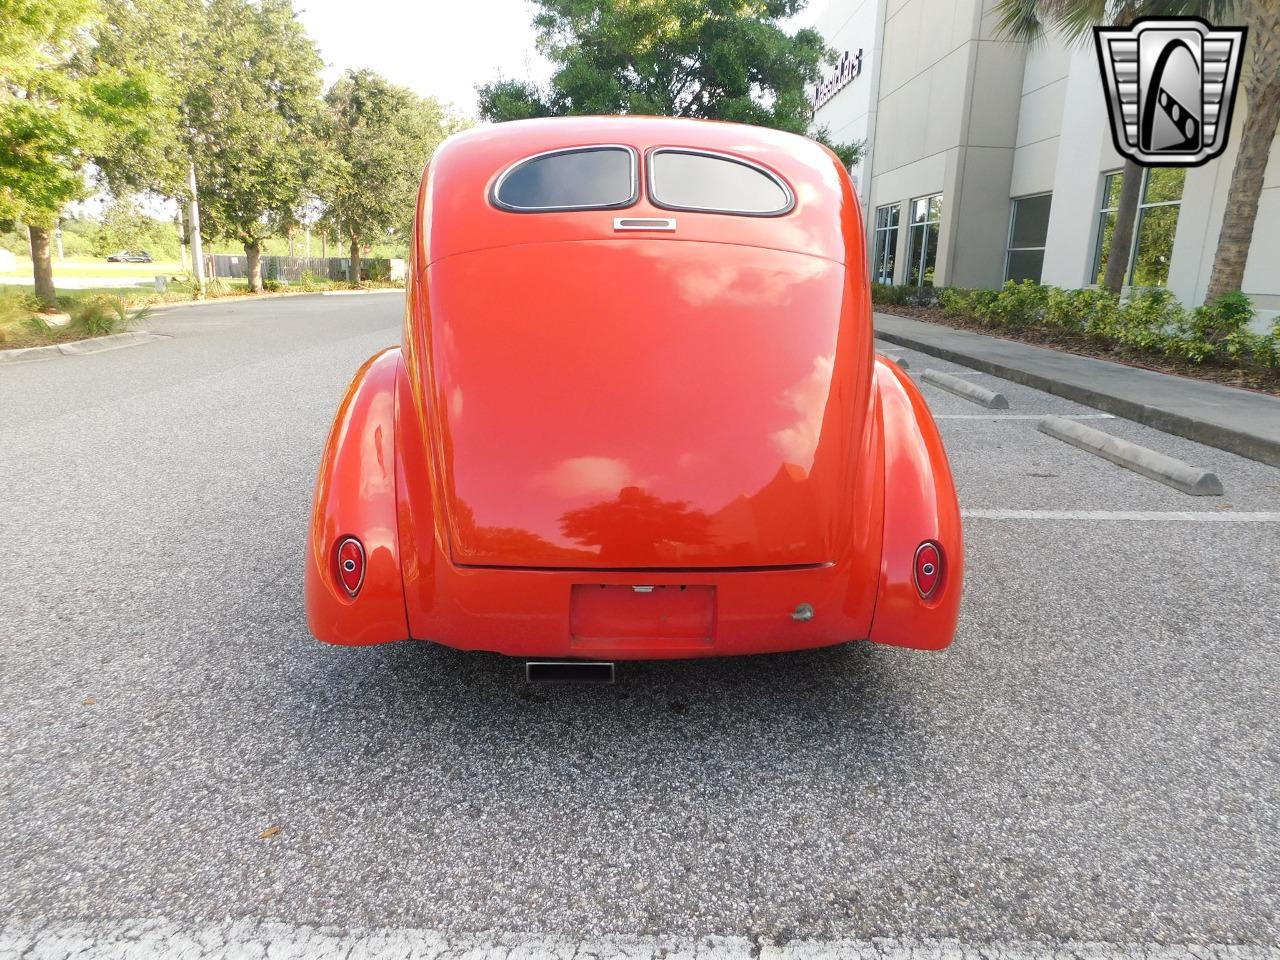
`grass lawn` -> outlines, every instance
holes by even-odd
[[[49,326],[36,312],[32,284],[0,284],[0,350],[53,344],[113,333],[125,329],[138,319],[137,312],[158,304],[193,300],[193,292],[190,286],[181,282],[170,283],[166,293],[157,293],[152,284],[144,281],[137,287],[93,287],[72,290],[62,289],[58,292],[58,307],[72,318],[70,323],[63,326]],[[247,295],[247,281],[222,281],[213,296]],[[136,314],[131,321],[130,312]]]
[[[82,279],[86,278],[119,279],[136,277],[139,281],[150,280],[156,275],[181,276],[184,272],[179,261],[158,261],[151,263],[107,263],[105,259],[83,258],[68,258],[61,260],[54,259],[53,266],[55,285],[60,277]],[[32,277],[32,262],[29,258],[17,257],[15,270],[0,273],[7,277]]]

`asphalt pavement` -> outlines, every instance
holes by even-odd
[[[615,688],[526,688],[519,662],[418,644],[338,650],[308,637],[300,598],[305,523],[318,456],[338,400],[359,363],[400,336],[401,298],[396,294],[235,302],[158,313],[147,325],[163,339],[117,351],[0,367],[0,523],[6,543],[0,621],[0,920],[37,925],[153,918],[178,926],[260,921],[579,938],[724,936],[753,944],[882,937],[972,944],[1279,945],[1280,929],[1280,470],[903,348],[913,376],[931,366],[1008,395],[1010,410],[992,412],[927,384],[967,512],[967,580],[958,638],[950,650],[934,654],[859,644],[789,656],[623,665]],[[1036,414],[1060,414],[1217,472],[1226,495],[1191,498],[1036,431]]]

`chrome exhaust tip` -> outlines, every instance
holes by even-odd
[[[531,683],[573,683],[610,685],[615,683],[615,666],[614,662],[570,661],[527,661],[526,666],[526,682]]]

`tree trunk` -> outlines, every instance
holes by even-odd
[[[261,250],[260,243],[256,241],[252,243],[245,243],[244,248],[247,259],[248,282],[250,291],[254,293],[261,293],[264,289],[262,280],[260,254]]]
[[[1271,146],[1280,126],[1280,80],[1250,92],[1248,111],[1240,137],[1240,144],[1233,171],[1206,299],[1211,300],[1227,293],[1241,290]]]
[[[360,247],[358,237],[353,235],[350,239],[350,255],[349,280],[352,286],[359,286],[360,278]]]
[[[35,297],[43,308],[56,309],[56,292],[54,284],[50,245],[51,228],[28,225],[30,250],[33,263],[33,276]]]
[[[190,239],[193,271],[197,287],[197,297],[202,299],[206,293],[205,270],[203,255],[197,184],[194,162],[190,161],[188,169],[187,180],[190,200],[189,205],[188,230]]]
[[[1131,159],[1126,159],[1123,170],[1120,196],[1116,213],[1116,222],[1108,255],[1103,287],[1117,296],[1121,294],[1128,272],[1134,232],[1141,193],[1144,169]]]
[[[179,202],[175,219],[180,245],[180,252],[181,268],[184,274],[189,270],[188,249],[188,239],[184,224],[184,219],[182,213],[181,205]]]

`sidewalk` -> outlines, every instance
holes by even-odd
[[[874,316],[876,338],[929,354],[1072,400],[1180,436],[1274,466],[1280,466],[1280,398],[1200,380],[1165,374],[1116,363],[877,312]]]

